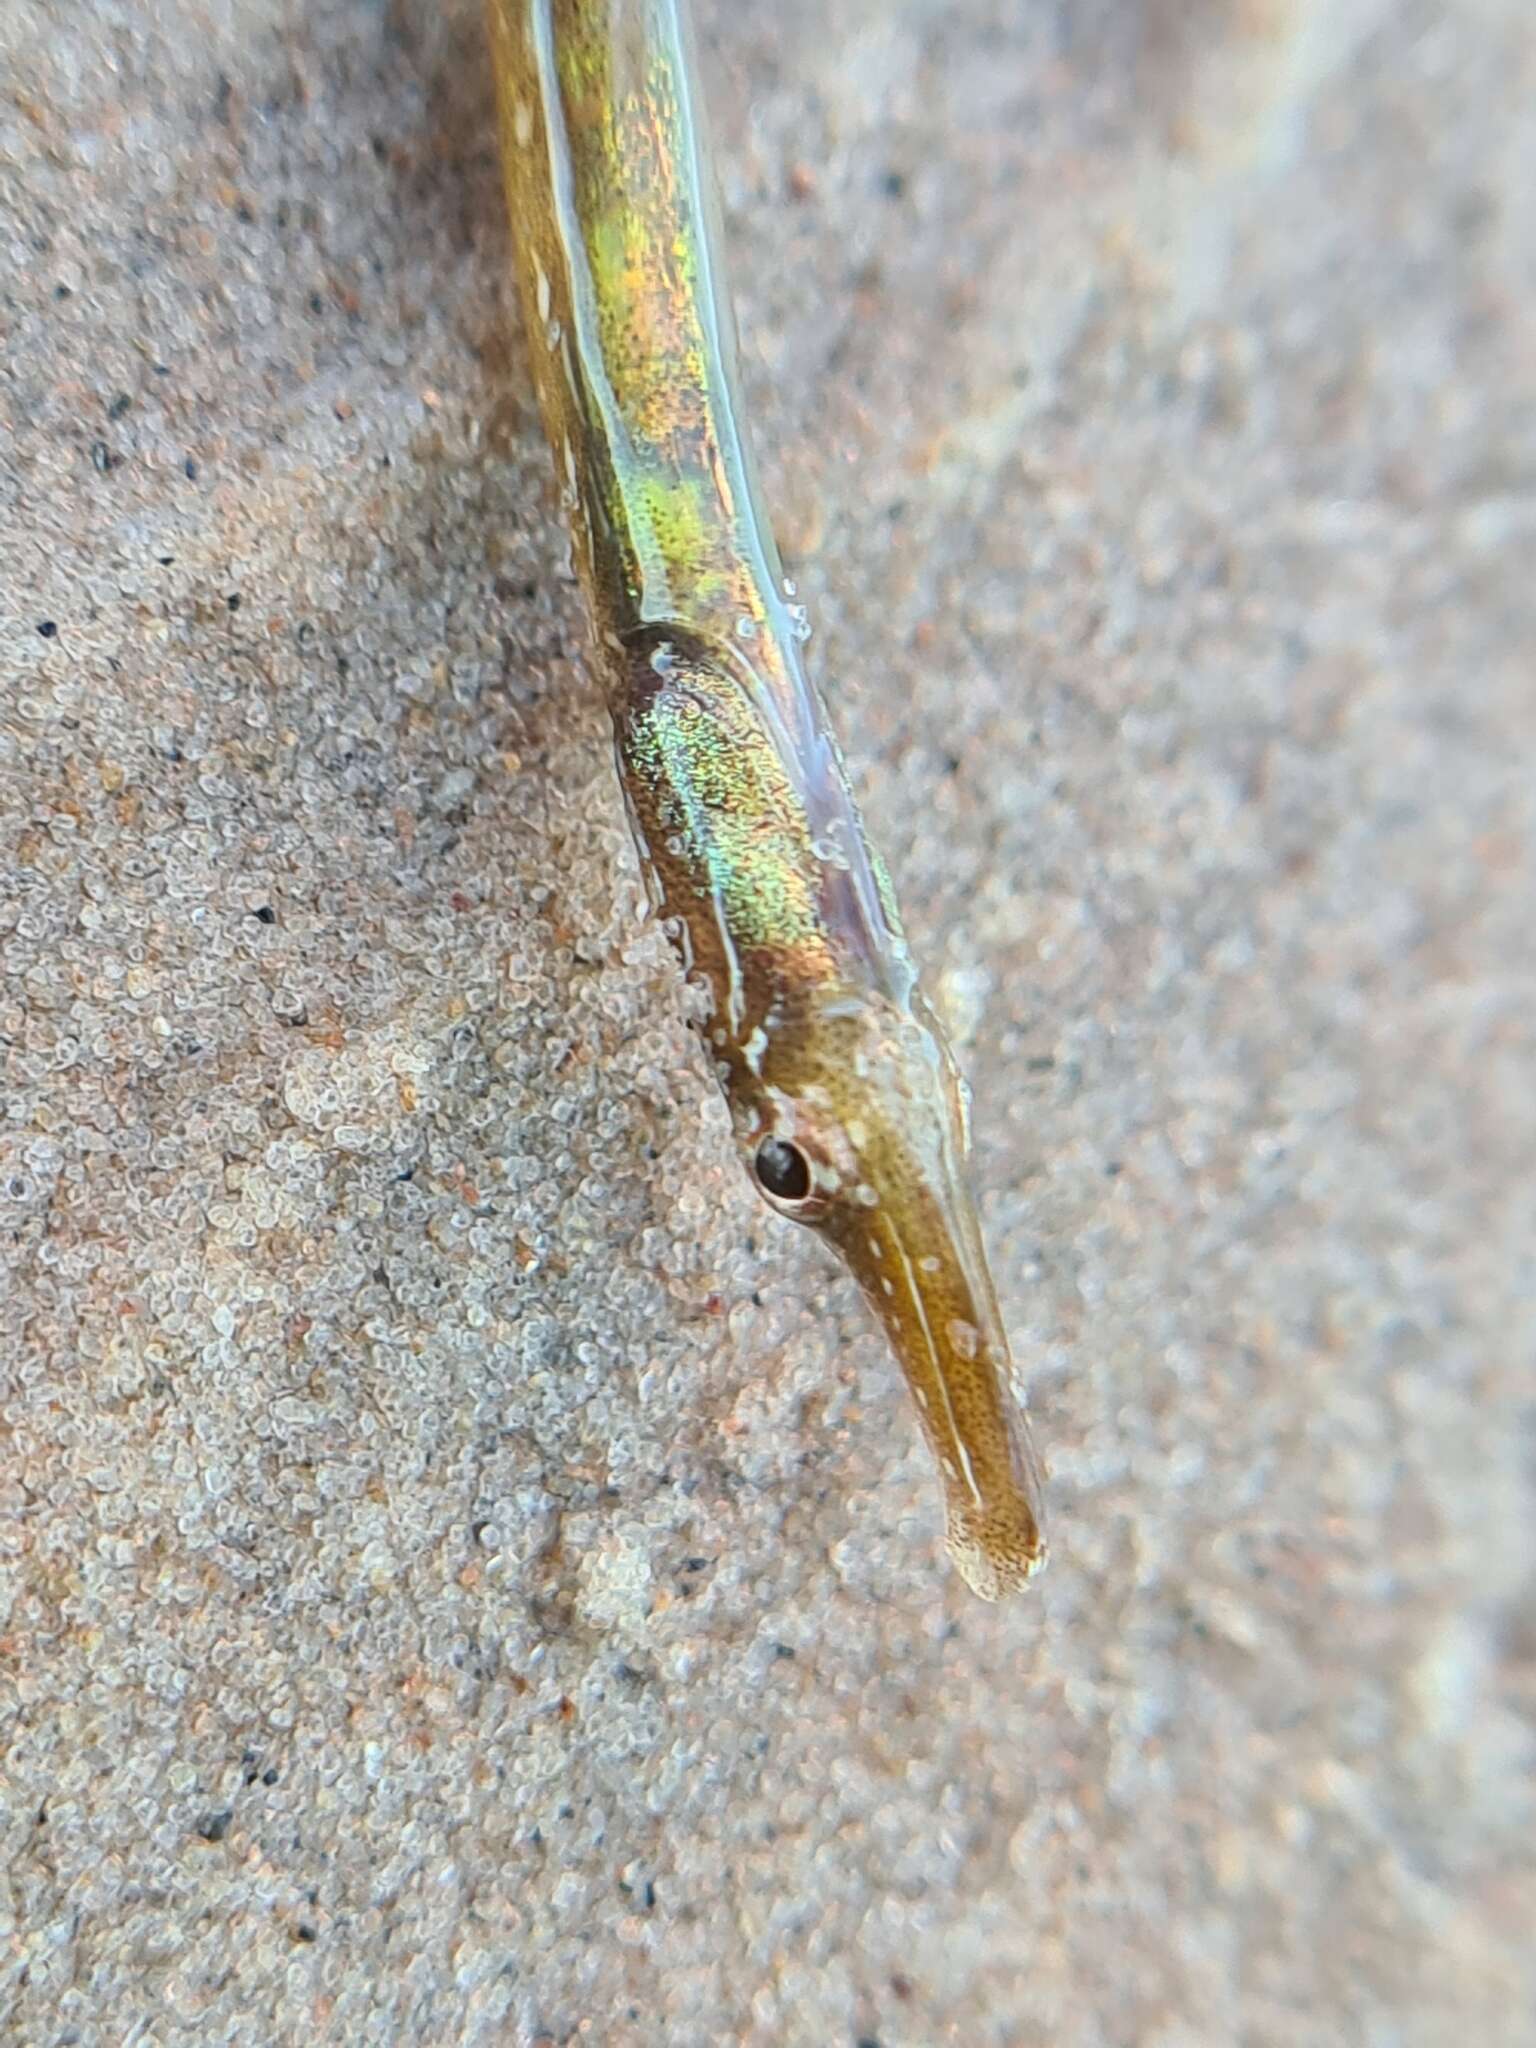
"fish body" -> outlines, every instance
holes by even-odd
[[[488,0],[506,185],[530,352],[614,728],[619,768],[650,894],[707,1004],[705,1030],[747,1170],[774,1208],[815,1228],[846,1261],[882,1320],[908,1381],[943,1481],[950,1552],[969,1585],[988,1599],[1012,1590],[1044,1561],[1039,1480],[1011,1385],[1011,1362],[967,1181],[967,1097],[950,1049],[918,986],[887,873],[866,839],[837,742],[803,662],[804,616],[793,606],[760,496],[737,391],[732,327],[686,18],[679,0]]]

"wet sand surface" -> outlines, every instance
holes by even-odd
[[[0,39],[0,2036],[15,2043],[615,2043],[1148,2048],[1528,2040],[1532,1866],[1533,824],[1536,449],[1536,16],[1516,2],[855,0],[699,10],[750,399],[784,550],[817,626],[813,652],[934,992],[966,1046],[986,1225],[1051,1475],[1054,1563],[1027,1597],[988,1610],[944,1568],[936,1489],[893,1366],[848,1281],[747,1188],[639,887],[518,335],[477,7],[7,1]]]

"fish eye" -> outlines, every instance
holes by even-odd
[[[760,1186],[766,1194],[780,1201],[797,1203],[811,1193],[812,1179],[810,1165],[803,1150],[782,1138],[770,1137],[760,1145],[754,1160],[754,1172]]]

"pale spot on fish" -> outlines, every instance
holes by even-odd
[[[859,1183],[854,1190],[854,1197],[861,1205],[872,1208],[878,1206],[879,1198],[875,1189],[869,1183]]]
[[[533,116],[531,107],[527,102],[519,100],[516,104],[514,111],[514,134],[517,145],[521,148],[526,148],[531,140],[533,132]]]
[[[536,302],[540,323],[548,324],[551,306],[551,294],[549,280],[543,268],[535,262]]]
[[[958,1355],[967,1362],[974,1361],[978,1353],[980,1334],[975,1325],[961,1318],[950,1319],[948,1330],[950,1339]]]

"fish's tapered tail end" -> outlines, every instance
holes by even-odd
[[[951,1502],[947,1513],[946,1544],[952,1563],[972,1592],[984,1601],[997,1602],[1019,1591],[1047,1563],[1048,1547],[1039,1517],[1028,1497],[1021,1491],[985,1507]]]

